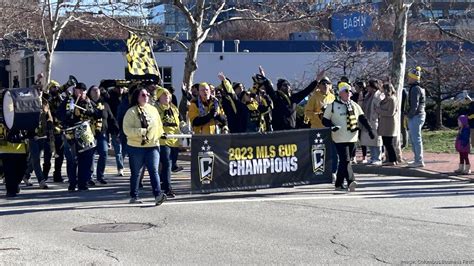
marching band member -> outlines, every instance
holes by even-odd
[[[127,141],[131,173],[130,182],[130,203],[141,203],[138,197],[140,171],[142,167],[146,166],[150,177],[153,193],[155,197],[155,205],[159,207],[166,199],[166,195],[161,191],[160,184],[160,178],[158,171],[160,143],[160,139],[163,134],[163,126],[157,108],[148,103],[150,95],[146,89],[139,87],[133,91],[130,103],[130,107],[126,113],[123,122],[123,128],[124,132],[127,137]]]
[[[46,182],[51,165],[51,157],[52,155],[50,143],[50,139],[52,139],[53,131],[53,119],[50,111],[48,102],[46,98],[42,98],[42,92],[40,89],[39,93],[42,100],[42,106],[38,128],[28,136],[28,148],[29,156],[28,165],[23,180],[26,185],[30,185],[28,178],[33,170],[34,171],[40,188],[43,189],[48,189]],[[44,151],[44,158],[43,169],[41,166],[41,152]]]
[[[189,108],[189,117],[195,134],[218,134],[218,125],[226,125],[226,118],[217,98],[211,96],[210,86],[204,82],[199,84],[199,96],[191,101]]]
[[[27,152],[25,142],[18,138],[18,141],[11,140],[8,136],[14,132],[9,132],[3,123],[0,123],[0,160],[2,161],[4,177],[4,181],[6,190],[6,198],[16,197],[20,190],[19,184],[21,183],[24,172],[27,166]]]
[[[87,183],[91,178],[91,168],[93,161],[93,157],[94,149],[90,149],[80,152],[79,151],[80,148],[76,139],[72,136],[65,134],[64,137],[64,151],[67,162],[67,171],[69,182],[68,190],[71,192],[75,191],[77,186],[78,190],[84,191],[88,190]],[[82,122],[101,117],[101,111],[96,109],[92,104],[90,99],[86,95],[87,86],[83,83],[78,83],[74,88],[73,95],[67,98],[62,104],[58,112],[58,117],[64,124],[64,128],[72,127]]]
[[[171,93],[165,88],[160,87],[156,90],[155,95],[158,100],[156,106],[160,115],[161,120],[163,124],[164,134],[181,134],[180,125],[179,110],[171,101]],[[160,139],[160,161],[161,165],[160,178],[162,185],[161,187],[164,192],[170,198],[174,198],[175,196],[171,186],[172,157],[172,149],[179,147],[179,141],[175,138],[166,138],[164,139]]]
[[[92,125],[92,129],[95,134],[97,142],[96,150],[99,156],[97,163],[96,172],[96,178],[99,183],[104,184],[108,184],[104,179],[104,175],[106,164],[108,152],[108,132],[110,128],[115,128],[111,131],[116,132],[118,131],[118,125],[112,113],[108,103],[105,102],[101,94],[99,87],[95,86],[91,86],[87,94],[90,99],[93,106],[101,113],[100,117],[95,118],[91,121]]]
[[[58,118],[56,114],[60,106],[64,100],[62,93],[60,90],[60,86],[58,82],[52,80],[47,87],[47,95],[44,96],[48,99],[50,111],[53,119],[53,134],[54,150],[55,154],[54,163],[53,182],[58,182],[60,183],[64,181],[61,172],[62,166],[64,159],[64,151],[62,135],[61,131],[62,129],[61,121]]]

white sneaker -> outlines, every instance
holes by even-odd
[[[23,183],[27,186],[33,186],[33,185],[29,180],[29,178],[24,177],[23,179]]]
[[[372,161],[370,164],[372,165],[381,166],[382,165],[382,161]]]
[[[352,181],[348,187],[348,190],[351,192],[355,192],[355,190],[357,186],[357,182],[355,181],[353,181],[353,183]]]
[[[48,189],[49,187],[47,185],[45,180],[42,180],[39,185],[40,189]]]
[[[124,171],[125,170],[122,169],[118,170],[118,176],[119,176],[123,177],[124,175]]]

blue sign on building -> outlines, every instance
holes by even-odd
[[[333,15],[331,21],[331,28],[334,35],[336,39],[359,39],[365,37],[366,33],[369,31],[372,24],[372,19],[370,15],[365,13],[357,12],[350,13],[341,13]]]

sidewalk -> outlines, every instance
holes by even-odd
[[[474,179],[474,174],[466,175],[458,175],[454,173],[454,170],[458,168],[459,162],[459,154],[437,153],[424,153],[425,168],[406,168],[406,165],[395,166],[391,167],[383,166],[374,166],[358,164],[353,166],[356,173],[371,174],[394,175],[439,178],[444,178],[449,177],[461,179],[463,180]],[[403,157],[408,161],[413,160],[413,153],[410,151],[403,151]],[[474,164],[474,157],[472,154],[470,157]],[[360,154],[357,154],[359,161],[360,159]],[[474,166],[472,170],[474,171]]]

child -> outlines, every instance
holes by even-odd
[[[471,174],[470,168],[469,157],[470,149],[470,131],[468,121],[468,117],[464,115],[460,115],[458,119],[459,132],[456,139],[455,146],[456,150],[460,153],[460,161],[459,168],[454,173],[461,174]]]

